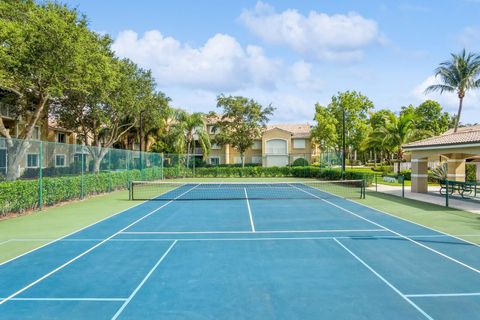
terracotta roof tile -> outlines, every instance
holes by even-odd
[[[426,147],[455,145],[462,144],[480,144],[480,126],[472,126],[458,129],[457,133],[453,133],[453,129],[451,132],[450,130],[443,134],[439,136],[433,137],[410,143],[403,145],[403,148],[408,149],[413,148],[411,149]]]

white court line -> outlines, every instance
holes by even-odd
[[[300,231],[296,230],[288,230],[280,231],[276,230],[270,231],[256,231],[255,234],[272,234],[313,233],[345,232],[389,232],[382,229],[371,229],[345,230],[341,229],[335,230],[322,229],[320,230],[304,230]],[[128,234],[147,235],[151,234],[162,235],[178,235],[201,234],[254,234],[250,231],[241,231],[207,232],[203,232],[198,232],[123,232],[120,234]],[[95,242],[104,240],[104,238],[80,238],[78,239],[62,239],[57,241],[74,242]],[[443,234],[433,235],[422,235],[405,235],[406,237],[415,238],[448,238],[452,236]],[[10,242],[49,241],[56,240],[51,238],[39,239],[17,238],[19,239],[13,239],[7,240]],[[366,235],[360,237],[384,238],[388,239],[403,238],[396,235]],[[159,240],[163,240],[165,239],[152,238],[122,239],[116,238],[109,241],[126,241]],[[480,234],[462,234],[456,236],[469,237],[480,237]],[[353,238],[359,236],[343,236],[342,238]],[[325,238],[333,239],[333,236]],[[422,241],[422,239],[417,239],[417,241]]]
[[[12,239],[8,239],[10,240],[7,240],[0,242],[0,245],[2,245],[12,241]]]
[[[104,221],[118,215],[136,207],[137,207],[147,202],[149,200],[147,200],[125,209],[114,214],[106,217],[93,223],[81,228],[61,237],[55,239],[45,244],[12,258],[1,263],[0,262],[0,266],[1,266],[14,260],[33,252],[42,248],[72,235],[76,233],[84,230],[88,228]]]
[[[461,297],[476,296],[480,296],[480,293],[476,292],[477,293],[457,293],[437,294],[406,294],[405,296],[412,298],[420,298],[427,297],[425,298],[432,297]]]
[[[475,272],[480,274],[480,270],[473,267],[456,259],[441,252],[419,242],[407,236],[401,234],[386,227],[367,218],[361,216],[349,210],[327,200],[319,197],[311,193],[294,186],[296,188],[317,198],[341,210],[351,214],[359,218],[377,226],[396,235],[422,247],[439,255],[447,259],[465,267]]]
[[[246,188],[244,188],[244,192],[245,194],[246,200],[248,211],[250,222],[252,230],[252,232],[255,232],[255,228],[253,220],[253,218],[249,201],[248,194]]]
[[[112,320],[113,320],[117,319],[126,307],[137,293],[142,287],[157,268],[169,253],[175,245],[177,242],[177,240],[175,240],[166,251],[162,256],[152,268],[140,283],[130,295],[124,303],[118,310],[112,318]]]
[[[113,234],[109,237],[100,242],[99,243],[73,258],[58,267],[41,277],[19,290],[9,296],[0,302],[0,306],[1,305],[33,286],[47,278],[51,275],[62,269],[78,259],[92,251],[103,244],[127,229],[141,221],[160,210],[171,203],[175,200],[194,189],[196,186],[178,196],[174,199],[164,204],[158,208],[141,217],[122,229]]]
[[[128,231],[120,233],[122,234],[143,235],[156,234],[163,235],[161,234],[170,235],[178,235],[201,234],[251,234],[256,233],[260,234],[279,233],[317,233],[340,232],[378,232],[387,231],[384,229],[319,229],[317,230],[275,230],[267,231],[269,230],[255,231],[203,231],[181,232],[154,232],[156,231],[148,232],[150,231],[142,232]]]
[[[440,231],[432,228],[413,221],[392,214],[372,207],[349,199],[343,199],[345,200],[358,205],[365,207],[383,214],[385,214],[394,218],[408,222],[435,232],[455,238],[459,240],[475,246],[480,248],[480,244],[475,243],[458,237],[461,236],[465,236],[463,235],[455,235]],[[473,236],[479,236],[477,235],[470,235]]]
[[[12,301],[98,301],[103,302],[118,301],[122,302],[126,300],[126,298],[13,298],[9,300]]]
[[[335,243],[336,242],[342,247],[356,259],[386,284],[406,301],[411,305],[424,316],[428,319],[432,320],[434,319],[412,301],[398,289],[392,284],[377,272],[369,265],[349,249],[337,239],[334,239]]]

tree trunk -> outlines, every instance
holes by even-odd
[[[108,152],[110,148],[102,147],[94,147],[94,149],[90,148],[89,149],[91,156],[92,154],[93,162],[93,172],[97,175],[100,171],[101,163],[104,158]]]
[[[26,153],[30,146],[30,143],[26,140],[22,140],[12,141],[12,139],[7,139],[11,141],[7,143],[7,164],[6,181],[14,181],[20,178],[21,172],[21,168],[22,162],[26,164]]]
[[[241,156],[242,168],[246,167],[245,166],[244,152],[241,152]]]
[[[458,112],[455,123],[454,132],[455,133],[456,133],[459,125],[460,119],[461,114],[463,105],[463,96],[460,96],[459,99],[459,107]]]

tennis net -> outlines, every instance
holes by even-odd
[[[187,182],[151,181],[133,181],[130,186],[130,199],[135,200],[237,200],[247,199],[256,200],[295,199],[321,199],[334,197],[353,198],[361,198],[365,196],[363,180],[340,180],[336,181],[311,181],[289,182],[201,182]]]

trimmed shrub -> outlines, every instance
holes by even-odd
[[[308,161],[306,159],[302,158],[298,158],[293,162],[292,166],[297,167],[295,166],[299,166],[304,167],[309,165]]]
[[[467,163],[466,166],[466,181],[476,181],[477,179],[477,167],[475,163]]]
[[[400,175],[403,175],[405,180],[411,180],[411,170],[401,170],[400,173]]]

